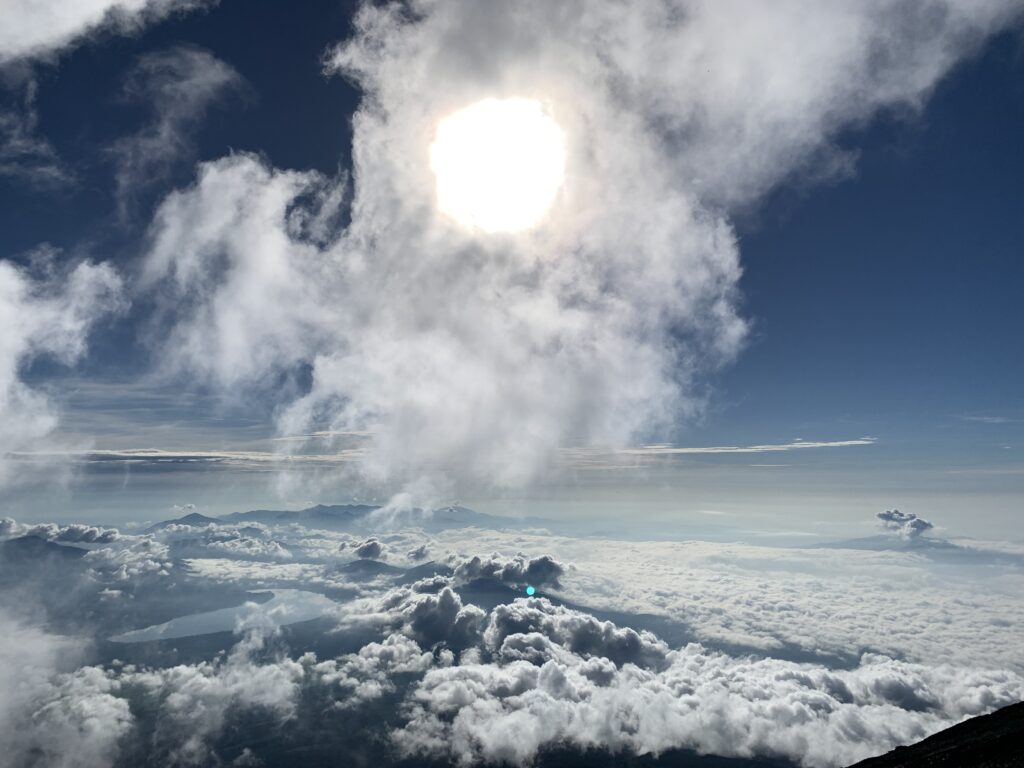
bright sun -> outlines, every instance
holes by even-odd
[[[521,231],[537,225],[552,205],[564,179],[565,163],[565,140],[563,131],[536,100],[521,98],[498,99],[488,98],[459,110],[440,121],[430,152],[430,166],[436,177],[437,204],[440,210],[465,226],[493,233]]]

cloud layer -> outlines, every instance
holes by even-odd
[[[261,758],[270,764],[300,748],[312,755],[359,756],[381,764],[401,758],[527,764],[552,749],[656,755],[678,749],[739,757],[784,758],[806,766],[839,766],[882,752],[1024,697],[1018,637],[1024,621],[1019,562],[1004,562],[982,582],[970,564],[933,571],[917,551],[797,550],[695,542],[628,542],[458,528],[432,536],[415,527],[379,534],[371,540],[289,524],[170,525],[139,535],[88,526],[22,525],[8,520],[0,524],[0,576],[6,583],[0,599],[0,733],[15,764],[30,764],[34,754],[57,766],[248,764]],[[29,601],[34,570],[14,555],[35,536],[47,540],[46,551],[78,554],[50,562],[50,581],[36,600],[72,595],[85,622],[63,637],[14,617],[6,595]],[[235,639],[220,646],[213,635],[137,645],[119,640],[100,662],[90,648],[116,630],[156,622],[138,636],[160,638],[164,620],[206,605],[227,605],[238,624]],[[318,604],[316,613],[288,610],[289,593]],[[361,559],[358,547],[376,543],[389,563]],[[275,599],[231,608],[256,597],[241,590],[275,591]],[[545,597],[522,597],[526,582],[541,584]],[[435,551],[438,560],[422,565],[417,550]]]

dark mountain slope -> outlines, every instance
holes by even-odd
[[[1024,767],[1024,701],[1004,708],[990,714],[973,718],[938,733],[914,745],[898,748],[886,754],[860,762],[849,768],[957,768],[961,766],[976,768],[1013,768]]]

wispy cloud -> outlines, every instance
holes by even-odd
[[[243,465],[298,464],[306,463],[321,464],[342,463],[361,460],[364,451],[357,449],[348,449],[330,453],[296,454],[286,454],[267,451],[233,450],[196,451],[148,449],[10,452],[3,455],[5,459],[31,461],[58,458],[85,463],[117,462],[159,464],[195,463]]]
[[[953,469],[947,471],[948,474],[963,475],[971,475],[994,476],[1006,475],[1009,476],[1024,475],[1024,466],[1018,465],[978,467],[969,468]]]
[[[626,449],[621,452],[628,455],[649,456],[701,454],[742,454],[784,452],[789,451],[874,445],[878,440],[873,437],[864,437],[855,439],[835,441],[817,441],[795,440],[789,443],[740,446],[681,447],[664,444],[658,444]]]
[[[147,104],[151,113],[150,120],[137,133],[121,138],[109,150],[117,165],[116,180],[118,201],[122,215],[126,215],[132,195],[167,176],[175,162],[190,161],[195,157],[190,136],[206,112],[229,95],[244,92],[245,84],[241,76],[230,66],[205,50],[185,45],[144,55],[130,74],[124,86],[125,100]]]
[[[338,431],[269,439],[261,442],[273,448],[267,450],[124,448],[118,449],[52,450],[9,452],[3,456],[9,460],[36,461],[56,458],[81,463],[143,463],[155,465],[188,463],[205,464],[222,464],[234,467],[255,466],[267,468],[277,465],[283,468],[304,465],[318,466],[347,465],[365,460],[372,448],[373,432],[344,432]],[[791,443],[772,445],[698,447],[677,447],[666,445],[644,446],[619,450],[570,447],[560,452],[559,465],[585,470],[634,470],[643,466],[635,459],[629,460],[625,457],[674,456],[672,455],[754,453],[873,445],[876,438],[861,438],[853,440],[833,441],[795,441]],[[752,466],[778,467],[787,465],[765,464]],[[291,451],[293,444],[301,445],[301,450]],[[318,444],[327,450],[316,450]]]
[[[1003,415],[963,415],[958,418],[963,421],[997,425],[1000,424],[1023,423],[1024,419]]]
[[[75,181],[73,173],[61,161],[53,145],[38,132],[39,117],[36,103],[37,93],[37,81],[29,66],[10,65],[0,68],[0,95],[6,103],[0,107],[0,177],[8,177],[37,189],[55,189],[72,185]]]
[[[323,430],[302,435],[288,435],[271,438],[271,442],[280,443],[296,442],[303,443],[316,440],[333,440],[339,438],[369,438],[373,436],[374,430],[340,431]]]

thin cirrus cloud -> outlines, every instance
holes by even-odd
[[[168,372],[197,378],[234,396],[255,390],[275,401],[281,434],[374,429],[360,469],[370,479],[416,479],[430,467],[455,467],[458,475],[504,486],[525,484],[551,466],[565,445],[627,446],[663,437],[706,403],[706,376],[734,359],[743,347],[748,325],[739,310],[740,255],[729,217],[789,178],[817,179],[850,173],[853,161],[833,140],[839,131],[887,109],[917,110],[953,65],[1017,16],[1012,2],[967,3],[940,0],[907,4],[667,3],[639,9],[615,3],[425,3],[414,17],[393,6],[365,5],[356,16],[353,35],[327,56],[327,68],[355,81],[367,96],[353,119],[353,197],[346,198],[347,180],[270,167],[261,157],[239,154],[201,165],[194,184],[167,197],[154,218],[140,286],[161,308],[153,343]],[[426,153],[438,119],[476,100],[520,95],[543,101],[567,135],[567,183],[546,222],[530,233],[484,239],[437,215]],[[330,226],[339,205],[350,205],[350,223],[341,232]],[[279,387],[308,371],[308,387]],[[795,446],[736,448],[741,451],[801,450]],[[777,42],[783,35],[792,42],[781,56]]]
[[[38,82],[29,66],[4,66],[0,65],[0,91],[6,91],[10,99],[10,104],[0,110],[0,178],[6,177],[31,186],[36,189],[49,190],[66,187],[74,183],[74,174],[62,164],[53,145],[37,132],[39,117],[37,106]]]
[[[244,93],[244,80],[232,67],[205,50],[187,46],[178,46],[169,49],[144,55],[126,78],[123,94],[124,100],[146,104],[151,112],[149,121],[136,133],[121,138],[108,149],[116,167],[115,180],[119,206],[122,216],[127,214],[134,195],[165,177],[175,162],[191,161],[193,150],[190,135],[211,107],[226,103],[230,96]]]
[[[650,456],[701,454],[740,454],[781,452],[816,449],[874,445],[878,439],[871,437],[834,441],[814,441],[796,440],[789,443],[740,446],[681,447],[668,445],[652,445],[626,449],[621,452],[629,455]]]
[[[319,437],[332,447],[341,438],[356,438],[361,442],[372,438],[373,432],[350,433],[334,432],[321,435],[296,436],[270,439],[272,443],[284,444],[285,450],[271,451],[247,450],[171,450],[154,448],[116,449],[11,451],[7,454],[9,460],[33,461],[60,460],[87,464],[115,462],[146,463],[158,467],[162,464],[176,463],[221,464],[228,467],[281,465],[294,466],[348,465],[364,461],[369,453],[367,447],[360,446],[324,451],[312,450],[308,444],[311,438]],[[761,453],[874,445],[874,437],[840,441],[796,441],[792,443],[745,446],[677,447],[660,445],[625,448],[619,450],[568,448],[558,454],[559,465],[585,468],[591,465],[608,468],[607,462],[618,456],[646,457]],[[288,444],[297,441],[307,444],[307,450],[297,454],[288,450]],[[787,466],[771,464],[755,466]]]

